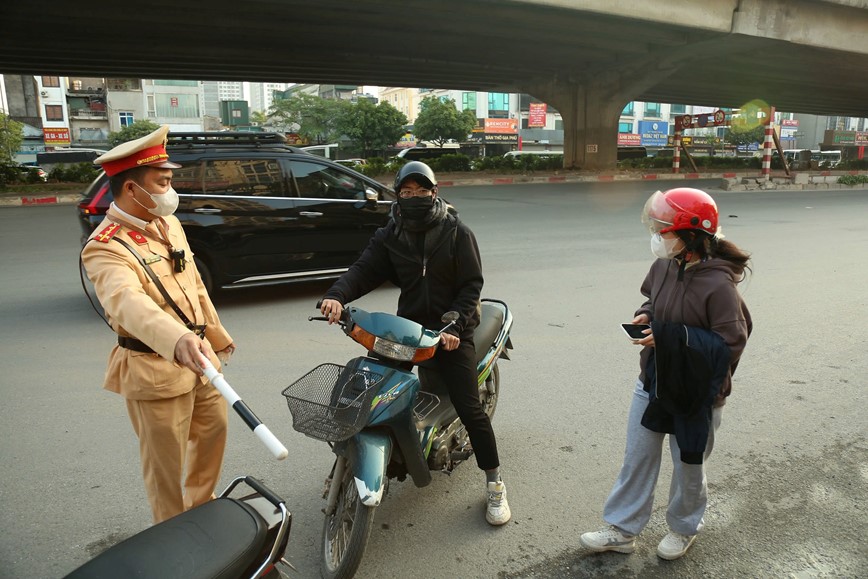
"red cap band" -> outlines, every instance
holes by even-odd
[[[113,176],[121,172],[138,166],[158,164],[166,162],[169,158],[164,145],[156,145],[136,152],[124,158],[103,163],[102,167],[108,176]]]

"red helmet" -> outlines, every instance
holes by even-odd
[[[697,189],[689,188],[675,188],[664,192],[656,191],[646,203],[643,211],[642,220],[648,226],[652,233],[665,233],[670,231],[687,230],[700,230],[712,235],[718,234],[718,211],[714,200],[705,192]]]

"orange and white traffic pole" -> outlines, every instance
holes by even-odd
[[[674,138],[673,143],[674,144],[672,169],[675,174],[680,173],[680,160],[681,138],[681,130],[676,130],[674,134]]]
[[[767,182],[770,178],[771,168],[770,169],[774,135],[774,107],[769,107],[769,117],[766,126],[763,147],[763,151],[761,175]]]

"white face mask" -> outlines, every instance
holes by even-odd
[[[164,217],[171,215],[176,211],[179,203],[178,194],[171,185],[166,193],[157,195],[152,194],[138,184],[134,182],[133,183],[148,195],[157,206],[153,208],[148,208],[143,205],[134,198],[135,201],[153,215]]]
[[[651,252],[657,257],[663,259],[671,259],[680,254],[683,249],[683,244],[680,238],[676,237],[668,239],[662,237],[660,233],[656,233],[651,236]]]

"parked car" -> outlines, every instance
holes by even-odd
[[[37,180],[44,182],[48,181],[48,174],[41,166],[31,165],[20,164],[18,168],[22,180],[26,182],[28,181]]]
[[[205,285],[210,290],[334,278],[340,275],[357,259],[375,230],[387,223],[395,194],[390,188],[351,169],[287,145],[283,136],[276,133],[170,133],[167,150],[171,160],[183,166],[174,170],[173,185],[181,199],[176,214],[183,226]],[[103,173],[88,186],[78,207],[83,243],[102,219],[113,198],[108,178]]]
[[[461,153],[460,147],[456,145],[452,146],[440,147],[414,147],[402,149],[395,157],[406,159],[406,161],[420,161],[425,162],[446,155]]]
[[[560,150],[551,151],[543,150],[518,150],[516,151],[509,151],[502,156],[505,158],[514,158],[519,157],[523,155],[534,156],[562,156],[564,151]]]

